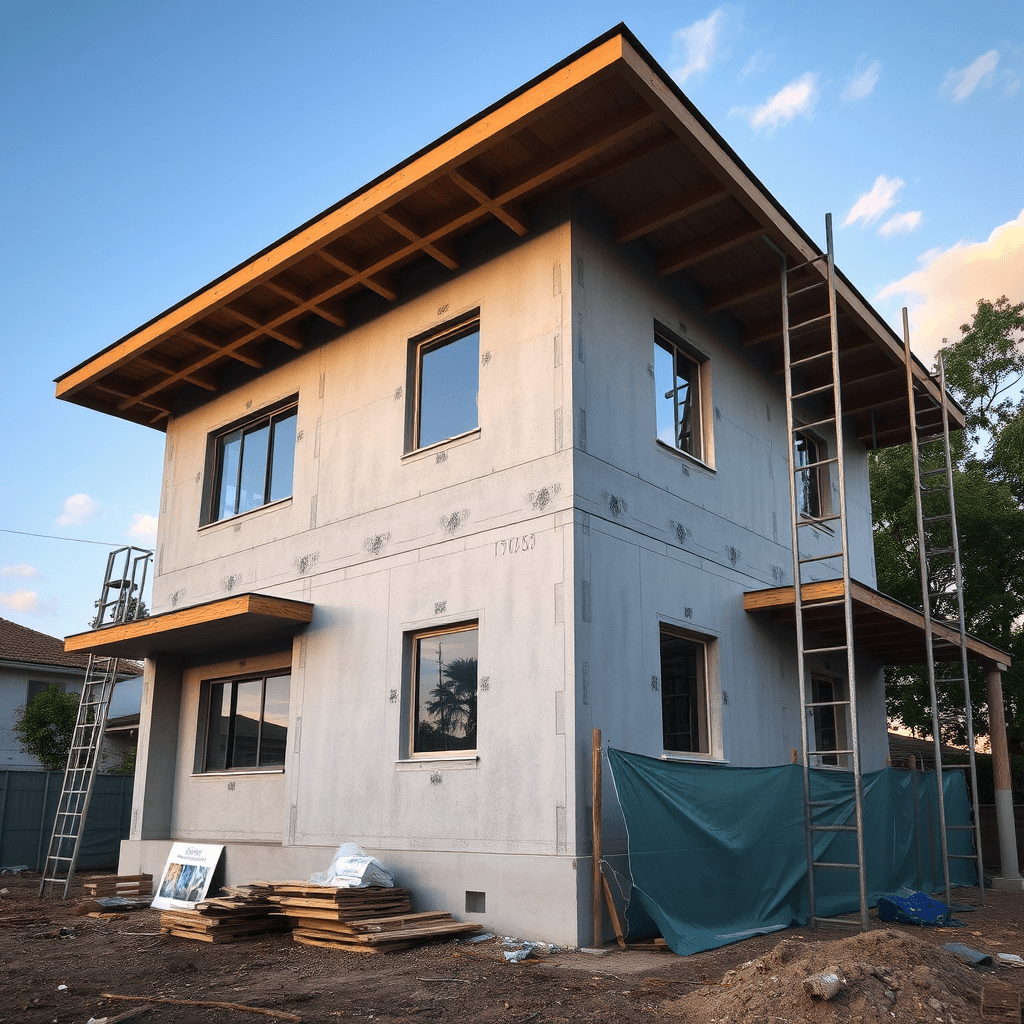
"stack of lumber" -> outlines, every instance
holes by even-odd
[[[280,915],[289,919],[319,918],[337,921],[351,921],[407,913],[411,910],[410,893],[408,889],[384,887],[344,888],[317,885],[307,882],[256,882],[246,887],[252,895],[259,895],[277,906]]]
[[[153,896],[153,874],[140,874],[123,876],[111,875],[94,877],[84,881],[83,886],[86,897],[93,898],[104,897]]]
[[[229,895],[225,897],[211,898],[197,904],[195,910],[180,910],[162,911],[160,918],[160,928],[162,933],[197,941],[216,943],[234,942],[240,939],[286,929],[287,924],[272,914],[273,906],[264,899],[250,896]]]
[[[448,939],[473,933],[481,930],[481,925],[456,922],[448,912],[412,913],[351,921],[301,917],[293,919],[293,939],[301,944],[369,953],[387,952],[405,949],[437,939]]]

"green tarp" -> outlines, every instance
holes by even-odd
[[[808,899],[802,767],[796,764],[758,769],[666,761],[609,748],[609,763],[625,822],[634,893],[675,953],[688,954],[721,946],[752,935],[808,922]],[[903,886],[930,892],[943,887],[939,845],[935,774],[886,769],[863,776],[868,903]],[[854,815],[853,775],[842,770],[811,770],[811,799],[825,805],[814,812],[817,823],[852,824]],[[815,869],[816,915],[826,917],[859,909],[857,870]],[[973,853],[970,808],[963,772],[944,772],[944,797],[947,826],[969,826],[950,835],[950,853]],[[856,833],[816,832],[815,860],[856,864]],[[974,860],[950,859],[952,885],[977,884]]]

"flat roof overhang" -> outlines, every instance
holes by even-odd
[[[923,612],[856,581],[851,581],[855,649],[867,651],[883,664],[894,665],[922,664],[926,661],[924,616]],[[803,584],[802,595],[805,627],[826,641],[844,643],[845,630],[843,606],[834,602],[844,594],[843,581],[839,579]],[[795,587],[789,586],[744,592],[745,611],[769,614],[773,622],[795,623]],[[933,621],[932,632],[936,639],[935,656],[937,661],[953,661],[959,658],[959,630]],[[985,665],[1012,666],[1010,654],[967,634],[968,656]]]
[[[724,318],[745,345],[769,351],[775,373],[782,374],[780,252],[795,266],[819,256],[821,251],[626,28],[620,25],[369,184],[57,379],[56,397],[163,430],[180,395],[192,403],[225,387],[230,366],[241,364],[259,373],[276,347],[301,350],[318,319],[345,330],[352,301],[369,292],[388,304],[401,298],[403,272],[420,261],[432,261],[452,272],[459,268],[462,236],[495,221],[519,237],[530,232],[530,208],[569,190],[580,192],[606,217],[612,242],[643,246],[659,276],[686,275],[701,296],[704,314]],[[837,281],[843,412],[868,448],[884,447],[910,440],[903,341],[840,272]],[[923,430],[941,424],[938,384],[915,357],[911,360]],[[826,320],[794,336],[794,359],[811,358],[828,341]],[[814,319],[823,288],[792,301],[792,322]],[[801,367],[809,390],[830,381],[830,361],[818,359]],[[821,281],[823,270],[815,263],[790,278],[792,291]],[[947,417],[951,429],[963,427],[963,413],[950,398]]]
[[[314,606],[310,603],[252,593],[246,593],[152,616],[131,622],[65,637],[65,650],[119,658],[140,659],[163,653],[194,655],[234,646],[283,639],[292,635],[311,621]]]

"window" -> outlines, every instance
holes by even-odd
[[[406,450],[426,447],[475,429],[479,426],[478,403],[479,379],[479,319],[474,320],[412,342],[415,359],[415,387],[409,389],[415,396]]]
[[[215,437],[215,473],[210,514],[208,521],[212,522],[252,510],[268,503],[291,496],[297,419],[297,405],[292,406],[260,416]]]
[[[474,624],[417,634],[412,637],[411,696],[411,753],[415,755],[475,750],[477,745],[477,698],[478,626]]]
[[[208,711],[202,771],[212,772],[236,769],[254,769],[283,766],[285,762],[289,708],[290,674],[278,674],[217,681],[204,683]]]
[[[810,434],[799,432],[794,434],[794,465],[797,508],[800,515],[815,519],[828,514],[828,482],[830,478],[828,467],[821,464],[827,457],[827,452],[824,442]]]
[[[654,370],[656,397],[656,436],[661,443],[706,462],[708,461],[702,419],[701,380],[703,360],[695,353],[657,333],[654,340]]]
[[[669,751],[706,753],[710,751],[707,709],[707,653],[705,644],[662,624],[660,630],[661,682],[663,736],[664,749]]]
[[[28,680],[27,691],[26,706],[37,696],[45,691],[50,687],[54,687],[61,693],[71,692],[80,695],[82,686],[81,682],[69,683],[65,681],[55,682],[45,682]]]
[[[811,704],[824,706],[813,706],[814,750],[819,753],[815,759],[820,766],[840,766],[840,759],[838,754],[823,754],[822,751],[832,751],[840,749],[837,708],[832,702],[837,701],[837,681],[825,677],[811,676]]]

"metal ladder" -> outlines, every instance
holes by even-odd
[[[962,578],[954,495],[943,356],[940,350],[938,359],[940,394],[938,401],[914,380],[913,372],[907,307],[903,307],[903,321],[916,512],[929,689],[935,756],[939,828],[945,901],[951,904],[950,860],[976,860],[981,906],[985,906],[984,881],[972,706],[969,681]],[[973,826],[947,825],[943,786],[941,698],[946,706],[963,713],[968,747]],[[972,832],[975,853],[949,853],[950,833]],[[956,628],[956,641],[935,634],[933,622]],[[920,422],[927,416],[933,421],[937,410],[942,424]]]
[[[858,923],[833,919],[835,923],[859,925],[862,930],[868,930],[862,782],[860,764],[846,494],[834,256],[831,214],[826,214],[826,253],[791,267],[784,253],[781,257],[782,316],[787,419],[794,591],[808,872],[809,926],[817,926],[815,872],[819,870],[850,870],[858,873],[860,917]],[[840,561],[843,597],[813,602],[814,609],[842,606],[844,625],[843,642],[808,646],[805,635],[803,587],[812,581],[804,577],[812,566]],[[854,783],[855,824],[837,824],[820,820],[831,804],[811,798],[811,757],[851,758]],[[846,655],[847,699],[815,700],[808,677],[808,656]],[[809,734],[808,719],[831,708],[838,727],[839,715],[846,716],[848,749],[813,750],[814,733]],[[827,833],[856,833],[856,862],[817,860],[814,837]],[[806,456],[812,452],[807,436],[822,428],[835,434],[835,456],[823,457],[819,448],[816,457],[796,464],[797,443],[802,441]],[[796,296],[822,289],[827,291],[827,310],[820,312],[822,305],[800,312],[798,323],[791,323],[791,302]],[[812,532],[834,536],[839,544],[830,544],[826,554],[803,555],[800,542]],[[794,358],[793,339],[816,326],[811,339],[827,324],[828,342],[809,340]],[[797,423],[796,404],[810,401],[826,405],[831,397],[831,411],[812,411],[804,422]],[[812,266],[817,272],[813,281],[790,289],[789,276]],[[823,498],[831,499],[831,469],[837,467],[838,509],[831,509]],[[803,374],[816,371],[826,383],[807,386],[794,379],[794,373]],[[813,490],[819,495],[817,506],[804,497]]]
[[[39,896],[51,895],[56,885],[63,885],[63,899],[69,895],[80,850],[82,836],[94,785],[111,696],[118,677],[119,659],[90,655],[87,667],[69,754],[39,890]],[[95,604],[97,611],[92,623],[93,628],[124,623],[139,617],[143,607],[141,597],[153,552],[126,546],[110,553],[100,598]]]

